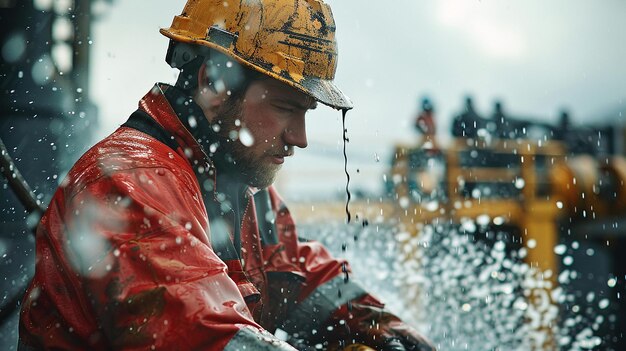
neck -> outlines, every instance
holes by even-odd
[[[242,178],[241,173],[230,154],[220,151],[224,149],[219,146],[227,141],[222,137],[216,133],[201,109],[196,103],[189,92],[173,86],[168,86],[165,90],[165,97],[169,102],[182,124],[187,128],[211,160],[216,170],[217,174],[218,191],[230,196],[242,196],[236,193],[244,193],[248,186]],[[237,189],[234,192],[227,189],[228,188]]]

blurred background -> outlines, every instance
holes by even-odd
[[[452,117],[463,110],[465,95],[474,96],[476,111],[491,116],[495,101],[499,99],[510,113],[534,120],[557,121],[561,109],[568,109],[575,123],[617,120],[624,121],[626,68],[626,43],[623,39],[626,25],[621,19],[626,10],[626,5],[620,0],[607,0],[601,6],[584,1],[486,1],[448,0],[424,2],[401,0],[393,3],[375,2],[364,6],[359,1],[330,1],[336,21],[340,55],[336,82],[355,102],[355,109],[348,114],[349,160],[353,177],[353,188],[369,191],[381,191],[381,175],[389,160],[393,143],[413,139],[412,122],[424,96],[429,96],[436,106],[440,138],[448,138]],[[121,124],[134,109],[139,98],[156,82],[173,82],[177,74],[163,60],[168,41],[157,32],[159,28],[169,26],[174,14],[179,14],[186,1],[151,1],[149,6],[139,2],[118,0],[103,10],[102,19],[92,24],[91,97],[99,109],[98,134],[105,135]],[[280,183],[285,195],[312,197],[336,193],[343,189],[341,115],[329,108],[320,108],[310,113],[309,122],[310,147],[286,164]]]
[[[276,185],[303,223],[301,232],[326,242],[337,254],[351,256],[356,271],[377,271],[371,283],[398,309],[413,301],[416,306],[410,317],[444,349],[525,349],[532,338],[536,349],[624,349],[623,260],[626,188],[624,170],[626,95],[626,2],[607,0],[600,4],[582,0],[527,1],[463,0],[371,2],[328,0],[335,16],[340,54],[336,82],[356,105],[347,115],[347,169],[350,176],[353,222],[346,223],[344,206],[346,199],[341,112],[321,106],[307,116],[309,147],[287,161]],[[178,73],[164,62],[167,40],[159,34],[183,8],[185,1],[75,0],[0,0],[0,137],[44,205],[75,159],[90,146],[123,123],[155,82],[173,83]],[[34,241],[29,234],[37,220],[28,216],[2,178],[0,197],[1,346],[12,350],[16,339],[16,297],[32,274]],[[495,329],[489,345],[474,337]],[[534,308],[539,295],[551,301],[546,306]],[[431,321],[423,311],[442,316]],[[391,278],[400,271],[406,279]],[[447,300],[432,300],[437,293]],[[365,261],[361,251],[371,253]]]

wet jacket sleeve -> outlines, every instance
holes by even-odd
[[[349,274],[350,269],[347,263],[333,258],[321,244],[313,242],[299,244],[302,257],[306,258],[303,263],[308,274],[309,288],[315,288],[310,291],[304,291],[306,295],[296,307],[291,316],[293,321],[299,321],[292,331],[298,334],[296,338],[306,339],[308,344],[344,345],[359,343],[381,350],[389,351],[420,350],[428,351],[436,349],[423,336],[385,308],[381,302],[352,280]]]
[[[323,246],[316,242],[306,242],[299,245],[309,283],[302,299],[291,314],[291,332],[295,334],[295,339],[300,339],[309,345],[319,344],[333,346],[340,344],[346,345],[354,343],[360,343],[381,350],[389,351],[420,350],[429,351],[435,349],[423,336],[396,316],[384,308],[384,304],[368,293],[356,282],[351,279],[349,265],[344,261],[333,258]]]
[[[279,196],[274,191],[272,195],[279,214],[278,221],[282,229],[282,242],[289,248],[296,248],[290,255],[295,256],[305,277],[305,282],[298,298],[298,303],[293,306],[283,327],[292,337],[292,343],[311,346],[320,345],[333,348],[341,344],[361,343],[382,350],[394,351],[413,350],[434,350],[433,346],[415,330],[384,308],[383,304],[352,279],[349,263],[344,260],[333,257],[321,243],[314,241],[298,241],[293,221]]]
[[[42,290],[40,306],[54,306],[64,326],[68,325],[79,341],[64,344],[68,349],[74,343],[75,348],[133,350],[159,349],[200,350],[294,350],[255,324],[235,282],[229,278],[224,264],[210,248],[203,206],[193,190],[168,169],[152,168],[117,172],[103,177],[66,199],[57,198],[48,220],[48,231],[57,231],[60,235],[41,239],[49,253],[37,267],[39,284]],[[33,336],[40,330],[55,328],[36,322],[36,316],[50,311],[37,311],[38,305],[30,303],[23,321]],[[60,232],[55,229],[62,219],[67,228]],[[86,320],[96,324],[90,330],[83,325]],[[48,341],[39,339],[34,345],[46,346]],[[55,335],[49,337],[67,338],[67,335]]]

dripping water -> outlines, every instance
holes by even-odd
[[[350,176],[348,172],[348,162],[346,150],[346,147],[349,140],[347,137],[346,120],[347,109],[343,109],[342,112],[343,136],[343,144],[344,166],[344,170],[347,178],[346,187],[346,191],[347,197],[345,211],[346,209],[347,221],[348,225],[351,220],[351,214],[349,210],[349,205],[351,198],[351,194],[349,190]]]

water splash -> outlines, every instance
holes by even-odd
[[[552,349],[582,350],[596,347],[603,341],[597,332],[611,319],[601,310],[611,307],[607,299],[595,298],[587,307],[578,309],[571,315],[563,312],[574,307],[576,291],[572,288],[578,276],[574,270],[564,271],[567,279],[558,278],[559,286],[553,285],[552,272],[538,270],[524,262],[527,251],[534,249],[515,244],[512,235],[505,230],[486,229],[474,220],[463,224],[435,223],[421,226],[419,236],[407,232],[394,220],[380,218],[365,226],[351,226],[344,223],[305,224],[299,226],[300,236],[321,241],[336,255],[348,259],[353,271],[351,277],[360,282],[369,291],[383,299],[389,309],[434,341],[440,350],[511,350]],[[340,244],[346,232],[359,236],[359,240],[346,247]],[[606,286],[616,285],[609,280]]]

